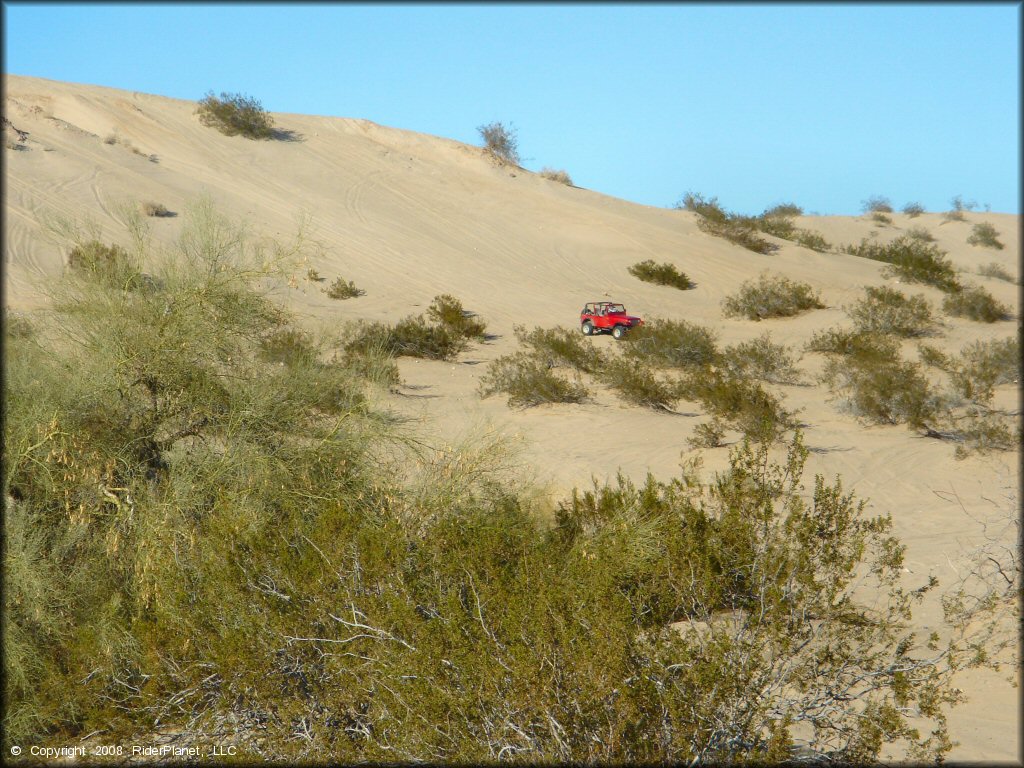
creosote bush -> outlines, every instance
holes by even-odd
[[[880,195],[874,195],[862,202],[862,211],[865,213],[879,213],[884,214],[893,213],[893,208],[891,202],[888,198]]]
[[[698,402],[710,413],[717,428],[727,425],[739,431],[746,437],[758,443],[771,443],[777,441],[789,430],[794,428],[793,414],[784,409],[778,399],[745,374],[726,367],[715,368],[709,366],[685,371],[677,387],[678,397]]]
[[[874,287],[865,287],[865,296],[852,307],[847,310],[858,331],[868,333],[874,332],[894,335],[905,338],[921,336],[934,332],[937,324],[929,302],[921,296],[913,296],[909,298],[899,291],[886,286]]]
[[[324,290],[328,297],[334,299],[343,300],[360,296],[365,294],[365,291],[356,287],[353,281],[346,281],[341,277],[337,277],[331,285]],[[312,280],[317,280],[318,276],[308,278]]]
[[[530,407],[550,403],[580,403],[589,399],[589,392],[576,375],[573,381],[558,373],[555,367],[547,364],[535,355],[521,351],[499,357],[491,362],[480,380],[478,391],[482,399],[497,394],[508,394],[507,404],[511,407]]]
[[[978,274],[982,276],[989,277],[1011,283],[1017,282],[1011,273],[1010,273],[1001,265],[997,262],[992,262],[978,268]]]
[[[448,329],[458,336],[479,341],[486,340],[486,323],[481,320],[473,313],[466,311],[458,299],[448,294],[444,294],[435,297],[427,310],[427,317],[436,323]]]
[[[550,180],[569,186],[573,186],[573,182],[570,176],[565,170],[556,169],[545,167],[539,172],[540,177]]]
[[[959,287],[955,270],[946,253],[933,244],[925,242],[918,238],[903,235],[886,244],[872,243],[864,239],[859,246],[848,246],[844,249],[850,254],[888,263],[885,273],[909,281],[931,285],[945,291],[956,291]]]
[[[991,323],[1009,319],[1013,316],[1007,307],[993,297],[990,293],[980,286],[972,285],[947,294],[943,301],[943,311],[952,316],[963,317],[979,322]]]
[[[258,100],[253,97],[239,93],[222,92],[218,98],[211,90],[199,102],[196,111],[202,124],[211,127],[228,136],[240,135],[250,139],[268,139],[273,137],[275,132],[273,119]]]
[[[359,321],[349,329],[348,338],[343,347],[348,354],[363,355],[370,353],[388,356],[408,356],[428,359],[451,360],[468,348],[470,340],[480,340],[484,338],[485,323],[462,309],[461,302],[449,295],[440,295],[435,297],[428,310],[430,321],[422,315],[406,317],[392,325],[379,322]]]
[[[718,361],[717,336],[713,330],[688,321],[650,317],[642,326],[633,329],[625,338],[623,354],[630,358],[658,367],[682,368],[712,364]]]
[[[796,367],[796,359],[790,349],[783,345],[773,342],[768,332],[753,340],[726,347],[721,356],[722,365],[736,375],[750,377],[777,384],[799,384],[803,382],[802,374]]]
[[[629,273],[643,281],[661,285],[674,287],[685,291],[693,288],[697,285],[689,279],[686,274],[679,271],[676,266],[668,262],[657,264],[651,259],[636,263],[628,268]]]
[[[971,235],[968,236],[967,240],[968,244],[975,246],[980,246],[1001,250],[1005,247],[998,239],[998,233],[994,226],[988,222],[979,222],[973,226]]]
[[[168,217],[173,215],[163,204],[150,201],[148,201],[141,204],[142,211],[145,215],[155,217]]]
[[[728,297],[722,301],[723,313],[728,317],[743,317],[757,321],[768,318],[793,316],[808,310],[821,308],[825,306],[810,285],[791,280],[783,276],[772,276],[764,272],[756,282],[745,281],[736,295]]]
[[[909,202],[903,207],[902,212],[912,218],[922,215],[925,211],[924,207],[920,204],[916,202]]]
[[[706,201],[699,193],[688,192],[675,207],[698,214],[697,223],[701,230],[713,235],[725,238],[731,242],[758,253],[767,254],[777,250],[777,246],[758,235],[759,218],[729,213],[720,206],[716,197]]]
[[[477,127],[477,129],[483,141],[484,149],[493,157],[502,163],[517,166],[521,163],[518,148],[518,139],[515,128],[499,122],[495,122]]]

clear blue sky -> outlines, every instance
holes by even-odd
[[[479,144],[478,125],[498,120],[515,126],[525,167],[565,169],[580,186],[644,204],[671,207],[689,190],[714,198],[731,211],[755,214],[776,203],[793,202],[812,213],[856,215],[870,195],[887,196],[898,209],[911,200],[931,211],[947,211],[955,194],[998,212],[1020,213],[1020,4],[596,4],[117,4],[4,2],[4,72],[197,100],[210,90],[252,94],[270,111],[364,118],[382,124]]]

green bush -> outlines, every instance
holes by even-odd
[[[906,424],[915,429],[928,430],[941,413],[942,402],[916,364],[900,360],[892,361],[872,360],[862,356],[830,357],[823,373],[823,379],[834,393],[844,398],[848,409],[856,416],[869,422],[884,424]]]
[[[880,195],[874,195],[862,202],[862,211],[865,213],[883,213],[881,214],[893,213],[892,205],[889,199]]]
[[[365,291],[356,287],[353,281],[346,281],[342,278],[338,276],[329,287],[324,290],[328,297],[339,300],[343,300],[360,296],[365,294]],[[318,281],[319,276],[314,270],[312,275],[307,275],[309,279]]]
[[[772,342],[770,334],[766,333],[750,341],[727,347],[721,356],[722,365],[739,377],[746,376],[777,384],[802,384],[802,375],[796,366],[796,359],[786,346]]]
[[[808,310],[825,307],[810,285],[794,281],[782,276],[771,276],[764,272],[756,282],[745,281],[736,295],[728,297],[722,302],[723,312],[727,317],[744,317],[757,321],[767,318],[792,316]]]
[[[904,214],[905,214],[912,218],[922,215],[926,211],[921,204],[914,202],[910,202],[905,205],[902,210]]]
[[[912,227],[906,231],[906,237],[927,243],[934,242],[935,238],[928,230],[923,227]]]
[[[688,192],[675,207],[698,214],[698,225],[702,231],[724,238],[733,243],[758,253],[765,254],[776,251],[778,247],[757,235],[759,219],[728,213],[718,204],[717,199],[705,200],[702,195]]]
[[[573,186],[573,182],[569,174],[565,170],[561,170],[545,167],[539,172],[540,177],[550,180],[569,186]]]
[[[633,265],[628,268],[629,273],[643,281],[677,288],[681,290],[688,290],[694,288],[696,284],[691,281],[684,273],[679,272],[675,265],[668,263],[657,264],[652,260],[646,260]]]
[[[770,443],[780,439],[784,433],[794,427],[793,415],[784,409],[778,399],[768,392],[757,382],[727,368],[704,367],[700,369],[690,369],[685,372],[677,388],[679,397],[700,402],[719,424],[727,424],[741,432],[752,441]]]
[[[242,94],[222,92],[218,98],[210,91],[200,102],[196,111],[202,124],[216,129],[227,136],[239,135],[251,139],[269,139],[275,135],[273,119],[256,98]]]
[[[679,398],[678,386],[673,382],[668,382],[658,376],[657,372],[645,363],[623,357],[615,357],[604,364],[597,375],[601,383],[613,389],[621,400],[629,404],[657,409],[671,409]]]
[[[144,214],[148,216],[159,217],[169,217],[175,215],[162,204],[150,201],[148,201],[141,204],[141,207]]]
[[[885,262],[890,265],[885,274],[893,275],[905,280],[931,285],[945,291],[956,291],[959,287],[955,270],[945,253],[936,246],[919,239],[903,235],[886,244],[870,243],[864,239],[859,246],[847,246],[846,251],[854,255]]]
[[[1012,318],[1008,308],[997,300],[981,286],[969,286],[947,294],[943,302],[943,311],[950,315],[960,317],[966,317],[974,321],[991,323]]]
[[[865,288],[865,297],[856,303],[848,312],[858,331],[865,333],[876,333],[891,334],[905,338],[927,335],[935,330],[936,324],[930,303],[921,296],[906,297],[902,292],[885,286]]]
[[[407,356],[427,359],[452,360],[469,346],[467,340],[446,326],[430,324],[421,316],[407,316],[392,326],[383,323],[363,321],[354,325],[349,332],[349,337],[344,346],[345,353],[362,355],[377,349],[390,356]]]
[[[1017,282],[1013,276],[1006,269],[996,262],[992,262],[978,268],[979,275],[1001,280],[1006,282],[1015,283]]]
[[[475,314],[465,310],[458,299],[448,294],[435,296],[427,311],[428,318],[448,329],[454,334],[464,338],[482,341],[486,338],[486,323],[477,318]]]
[[[477,127],[477,129],[483,141],[485,150],[495,159],[506,164],[517,166],[521,163],[518,148],[518,139],[515,127],[507,126],[499,121]]]
[[[892,224],[892,218],[888,215],[879,211],[876,211],[871,214],[871,219],[875,222],[884,225],[888,225]]]
[[[827,242],[823,236],[816,232],[810,230],[798,229],[795,235],[795,240],[798,244],[820,253],[828,252],[832,246]]]
[[[963,398],[981,404],[991,403],[994,387],[1001,384],[1014,384],[1020,381],[1022,368],[1019,338],[1011,338],[1006,340],[979,341],[967,346],[955,361],[946,359],[941,367],[949,373],[954,391]]]
[[[651,317],[642,326],[633,329],[625,338],[626,343],[623,347],[623,354],[633,359],[658,367],[681,368],[711,364],[718,360],[715,331],[690,322]]]
[[[1005,247],[998,239],[998,233],[994,226],[987,222],[981,222],[974,225],[972,229],[972,233],[967,239],[968,244],[1001,250]]]
[[[509,407],[529,407],[549,403],[581,403],[589,399],[589,392],[579,380],[571,381],[558,374],[555,369],[533,355],[525,352],[516,352],[493,360],[481,378],[478,390],[480,397],[485,398],[495,394],[507,394]]]
[[[787,218],[797,217],[803,215],[804,211],[801,207],[793,203],[782,203],[765,210],[762,215],[762,218],[780,217]]]
[[[527,332],[524,326],[515,326],[514,332],[518,342],[532,350],[532,354],[548,368],[563,366],[568,366],[579,372],[594,374],[598,372],[604,364],[605,359],[596,346],[590,343],[581,335],[562,328],[543,329],[536,326],[533,331]]]

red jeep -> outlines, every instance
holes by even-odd
[[[610,330],[614,338],[621,339],[629,329],[643,324],[643,320],[639,317],[627,315],[625,308],[621,303],[603,301],[587,303],[581,311],[580,319],[582,334],[591,335]]]

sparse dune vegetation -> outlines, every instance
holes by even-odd
[[[1017,719],[1020,560],[1015,519],[1020,451],[1019,217],[953,202],[967,226],[874,196],[854,215],[810,214],[788,200],[742,216],[692,192],[673,211],[571,186],[565,171],[522,169],[515,131],[502,122],[481,126],[478,146],[351,117],[287,115],[306,142],[246,141],[283,138],[257,100],[227,93],[194,102],[9,75],[5,105],[33,152],[9,153],[4,312],[4,716],[0,749],[105,744],[233,745],[240,764],[858,764],[1013,760],[1005,741]],[[582,333],[580,306],[621,302],[644,322],[617,335]],[[161,154],[159,167],[121,150],[123,133]],[[1002,247],[967,241],[986,222]]]

